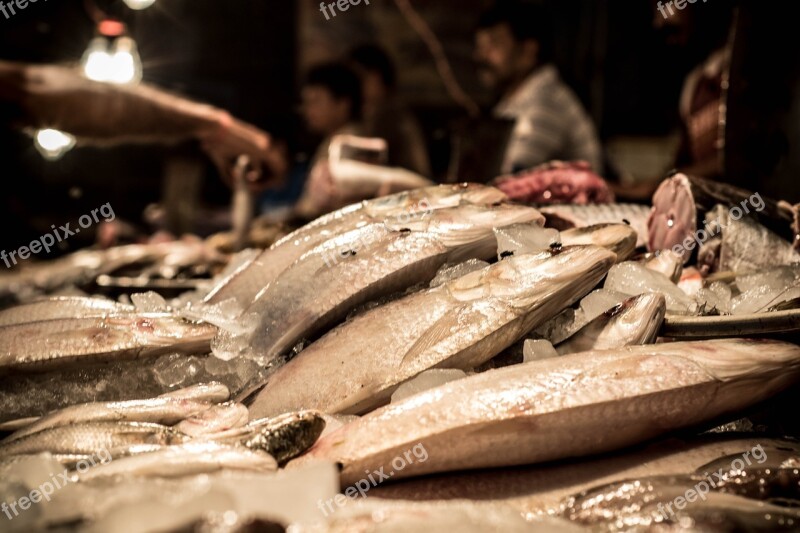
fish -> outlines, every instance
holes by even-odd
[[[225,385],[218,382],[209,382],[190,386],[165,393],[158,396],[161,398],[171,398],[187,400],[203,401],[213,403],[224,402],[230,400],[230,389]]]
[[[667,343],[579,353],[492,370],[437,387],[374,411],[322,438],[305,456],[289,464],[297,466],[317,458],[342,463],[341,480],[345,486],[362,478],[364,470],[386,469],[399,478],[455,470],[532,464],[611,451],[642,442],[675,429],[697,425],[739,411],[780,392],[800,379],[800,346],[778,341],[745,339]],[[390,461],[417,444],[424,446],[429,456],[427,461],[408,464],[400,471],[395,471]]]
[[[34,371],[49,370],[79,363],[90,363],[151,357],[173,352],[202,353],[210,351],[210,343],[218,329],[210,324],[192,322],[164,313],[137,313],[133,314],[98,317],[52,320],[0,327],[0,371]]]
[[[257,472],[272,472],[277,470],[277,464],[274,458],[264,452],[239,446],[233,446],[207,441],[203,442],[191,442],[166,447],[157,451],[115,459],[107,463],[98,465],[76,474],[78,481],[85,482],[117,476],[146,476],[167,478],[209,473],[224,470],[243,470]]]
[[[605,531],[639,531],[657,527],[661,530],[692,531],[796,531],[800,520],[800,510],[755,500],[736,495],[711,491],[699,499],[694,480],[688,476],[683,478],[649,479],[633,479],[590,490],[573,498],[567,506],[565,517],[578,524],[585,526],[600,526]],[[695,495],[687,497],[691,492]]]
[[[444,473],[386,483],[373,488],[369,494],[371,498],[428,502],[463,500],[504,503],[526,517],[545,515],[552,516],[563,515],[572,497],[591,489],[630,479],[642,479],[654,476],[679,475],[688,476],[695,472],[718,472],[710,463],[733,454],[741,458],[741,452],[761,446],[768,458],[797,454],[800,449],[797,443],[789,440],[767,438],[762,435],[717,434],[685,438],[669,437],[640,447],[621,450],[597,456],[535,465]],[[726,468],[731,467],[728,459]]]
[[[408,216],[441,208],[452,207],[465,203],[488,205],[507,200],[506,195],[497,189],[477,184],[459,184],[455,185],[442,185],[403,192],[385,197],[360,202],[323,216],[307,224],[279,240],[249,264],[211,289],[204,299],[207,304],[218,304],[229,299],[235,299],[243,309],[250,304],[259,292],[304,254],[329,239],[357,228],[362,225],[394,218],[401,221]]]
[[[132,422],[90,422],[46,429],[14,440],[0,442],[0,457],[13,455],[49,452],[55,454],[93,454],[100,450],[109,450],[126,446],[145,444],[169,445],[181,443],[190,440],[187,436],[183,435],[168,427],[159,424]]]
[[[287,352],[301,340],[325,331],[346,317],[356,306],[433,279],[441,266],[473,258],[486,259],[495,255],[498,243],[492,229],[522,222],[542,223],[543,219],[536,209],[523,206],[483,206],[466,205],[419,214],[394,226],[383,222],[362,227],[330,240],[308,252],[261,292],[244,314],[260,317],[248,347],[261,358],[271,360]]]
[[[121,304],[113,301],[100,298],[74,297],[54,297],[16,306],[0,312],[0,327],[49,320],[75,318],[100,317],[113,314],[129,313],[135,311],[133,306]]]
[[[189,400],[170,398],[152,398],[152,399],[111,402],[102,402],[74,405],[51,413],[40,418],[33,423],[9,436],[7,440],[15,440],[46,429],[88,422],[112,422],[116,421],[137,422],[147,422],[168,425],[172,425],[190,417],[209,410],[211,404]]]
[[[325,413],[358,414],[385,403],[399,385],[430,368],[472,369],[490,359],[519,340],[528,332],[582,296],[599,282],[616,259],[613,253],[598,247],[571,247],[558,252],[543,251],[538,254],[512,256],[492,266],[468,274],[438,287],[417,293],[366,312],[328,333],[274,373],[250,406],[251,417],[269,416],[300,409],[316,409]]]
[[[184,434],[195,437],[243,426],[249,421],[249,411],[243,404],[232,402],[212,406],[184,419],[175,425],[175,429]]]
[[[318,439],[325,429],[326,423],[322,415],[312,411],[301,411],[303,412],[290,413],[269,419],[256,420],[250,423],[248,427],[256,429],[254,434],[241,442],[248,448],[268,452],[281,466],[308,450]]]
[[[646,245],[648,237],[647,221],[651,210],[649,206],[634,204],[617,204],[561,205],[539,206],[538,208],[546,218],[545,226],[562,231],[574,228],[579,228],[608,223],[618,224],[623,223],[629,224],[637,234],[636,247],[641,247]]]
[[[562,355],[592,350],[602,350],[654,343],[666,314],[666,299],[661,293],[647,293],[626,300],[593,320],[556,347],[557,352]]]
[[[632,255],[636,247],[636,232],[630,227],[624,224],[598,224],[596,225],[566,230],[560,233],[562,246],[593,245],[604,247],[614,252],[617,256],[618,263],[624,261]]]

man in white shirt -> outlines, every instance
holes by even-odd
[[[475,57],[479,64],[481,80],[499,93],[499,101],[494,110],[495,116],[516,121],[501,171],[508,173],[530,168],[554,159],[570,161],[579,160],[586,161],[596,173],[602,171],[601,148],[594,125],[573,91],[562,81],[555,66],[551,64],[551,45],[547,35],[549,27],[542,11],[533,5],[500,3],[482,15],[477,32]]]

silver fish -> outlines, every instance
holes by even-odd
[[[462,203],[491,204],[507,199],[506,195],[497,189],[475,184],[443,185],[404,192],[351,205],[317,219],[279,240],[248,265],[213,288],[205,298],[205,303],[214,304],[233,298],[243,307],[249,305],[258,293],[298,259],[307,252],[329,239],[357,228],[362,225],[396,218],[401,221],[406,217],[416,213],[457,206]]]
[[[471,273],[438,287],[414,294],[364,313],[324,336],[275,373],[251,405],[251,416],[259,417],[308,408],[330,413],[360,413],[385,403],[397,386],[427,369],[436,367],[470,369],[490,359],[518,340],[532,329],[575,301],[597,284],[613,264],[614,254],[599,247],[573,247],[555,254],[547,250],[535,255],[514,256],[492,266]]]
[[[171,398],[187,400],[203,401],[213,403],[225,402],[230,399],[230,391],[226,385],[218,382],[207,382],[179,389],[165,393],[159,396],[163,398]]]
[[[13,307],[0,312],[0,327],[49,320],[75,318],[100,317],[115,314],[119,314],[135,311],[133,306],[120,304],[114,301],[98,298],[74,297],[55,297]]]
[[[368,414],[321,439],[303,459],[323,458],[343,463],[342,478],[344,485],[359,480],[367,468],[394,471],[390,461],[417,444],[424,445],[429,456],[426,462],[406,464],[402,471],[393,472],[397,478],[458,469],[529,464],[614,450],[646,440],[673,429],[695,425],[745,408],[780,392],[800,378],[800,347],[777,341],[734,339],[730,340],[660,344],[581,353],[488,371],[434,388]]]
[[[624,224],[598,224],[591,226],[572,229],[561,232],[561,242],[562,246],[585,245],[592,245],[604,247],[614,252],[617,256],[617,261],[622,262],[632,255],[636,247],[636,233],[631,227]]]
[[[12,434],[7,440],[14,440],[46,429],[87,422],[112,422],[116,421],[137,422],[146,422],[171,425],[197,414],[210,410],[211,404],[188,400],[169,398],[151,398],[153,399],[112,402],[102,402],[74,405],[58,411],[53,412],[40,418],[32,424]]]
[[[598,224],[611,223],[617,224],[624,223],[629,224],[637,234],[637,248],[646,245],[648,237],[648,220],[651,210],[649,206],[634,204],[591,204],[589,205],[562,205],[542,206],[538,208],[547,218],[546,227],[562,231],[574,228],[580,228]]]
[[[484,206],[465,205],[421,214],[395,225],[385,223],[371,224],[330,240],[307,253],[259,294],[254,302],[244,313],[259,316],[259,323],[249,345],[256,354],[269,360],[288,351],[303,338],[307,338],[327,329],[343,319],[358,305],[432,279],[442,265],[473,258],[488,259],[496,253],[497,242],[492,229],[522,222],[543,223],[541,215],[533,208],[512,205]]]
[[[157,424],[132,422],[91,422],[47,429],[15,440],[0,442],[0,456],[49,452],[55,454],[92,454],[98,451],[140,444],[152,444],[167,445],[185,442],[189,438],[165,426]]]
[[[78,479],[83,482],[116,476],[136,476],[177,477],[215,472],[221,470],[242,470],[258,472],[272,472],[278,469],[274,458],[264,452],[250,449],[240,446],[233,446],[211,442],[190,442],[163,448],[153,452],[121,458],[90,468],[84,472],[77,474]]]
[[[562,355],[592,350],[603,350],[654,343],[666,312],[666,299],[662,293],[648,293],[629,299],[600,315],[555,348]]]
[[[52,320],[4,327],[0,328],[0,370],[34,370],[55,368],[80,362],[86,363],[154,356],[172,352],[201,353],[209,351],[211,340],[217,332],[216,327],[202,323],[192,323],[167,314],[130,314],[117,316]]]

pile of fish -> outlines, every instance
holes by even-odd
[[[135,294],[122,302],[95,296],[52,295],[0,311],[0,511],[3,531],[415,531],[423,528],[514,531],[540,527],[550,531],[611,530],[795,530],[800,522],[800,448],[786,431],[777,436],[749,431],[772,422],[758,413],[770,402],[789,402],[800,379],[800,348],[786,337],[741,336],[737,330],[704,321],[792,313],[800,295],[800,268],[791,244],[753,219],[728,220],[735,205],[695,206],[713,211],[723,229],[718,259],[704,266],[675,247],[697,228],[694,204],[682,234],[660,227],[673,216],[632,207],[556,206],[541,209],[509,202],[502,192],[486,185],[438,185],[355,204],[311,222],[262,251],[244,250],[207,286],[168,301],[156,293]],[[752,232],[768,236],[769,265],[749,257],[755,242]],[[683,321],[702,321],[707,339],[689,333]],[[800,318],[790,314],[782,330],[798,331]],[[663,187],[686,192],[680,175]]]

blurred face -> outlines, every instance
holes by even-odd
[[[478,64],[480,80],[489,87],[502,90],[527,75],[537,65],[538,45],[535,41],[518,42],[515,38],[511,30],[507,24],[501,24],[488,28],[480,29],[476,35],[475,59]]]
[[[347,124],[350,120],[350,102],[345,99],[337,99],[326,87],[316,86],[308,86],[302,89],[302,112],[309,130],[316,134],[327,135],[332,134]]]

